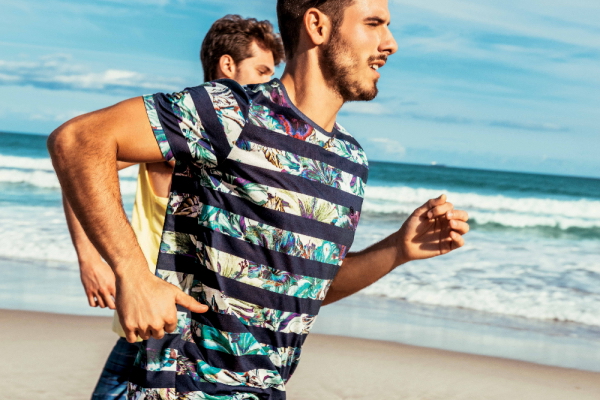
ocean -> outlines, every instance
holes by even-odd
[[[456,208],[469,211],[471,228],[465,247],[445,256],[403,265],[375,284],[349,299],[323,309],[332,318],[316,327],[317,331],[408,342],[413,344],[519,358],[520,346],[513,344],[514,356],[504,348],[493,352],[485,342],[475,349],[465,347],[475,332],[484,335],[493,328],[493,336],[504,338],[526,335],[528,339],[541,335],[558,350],[569,347],[572,361],[551,361],[546,347],[540,349],[540,358],[524,358],[532,361],[600,371],[600,179],[504,172],[380,162],[372,161],[362,216],[353,250],[359,250],[397,230],[412,211],[427,200],[445,193]],[[0,263],[5,279],[0,284],[0,307],[96,315],[98,311],[89,308],[77,281],[77,258],[70,241],[62,209],[60,188],[47,153],[44,136],[0,133]],[[131,210],[135,187],[136,167],[121,173],[122,192],[126,209]],[[407,324],[413,327],[420,325],[424,333],[443,327],[447,339],[432,338],[408,329]],[[353,328],[343,321],[355,307],[364,308],[356,318],[364,320]],[[364,327],[381,323],[388,327],[370,331]],[[573,356],[572,346],[577,347],[580,355]],[[69,289],[60,286],[62,281],[69,281]],[[563,344],[556,344],[557,338],[565,338]]]

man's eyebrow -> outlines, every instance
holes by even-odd
[[[383,19],[383,18],[375,16],[370,16],[372,17],[366,17],[364,20],[364,22],[369,23],[376,23],[380,25],[385,24],[386,24],[386,20]],[[387,22],[387,25],[389,25],[389,22]]]

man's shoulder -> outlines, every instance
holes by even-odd
[[[209,81],[197,87],[198,89],[202,88],[208,92],[213,102],[225,100],[234,101],[240,105],[249,103],[250,99],[247,91],[248,89],[232,79],[219,79],[221,80]]]
[[[147,109],[156,109],[155,102],[161,103],[163,106],[161,111],[175,115],[180,118],[195,120],[201,120],[214,111],[221,117],[225,114],[230,118],[234,118],[238,124],[243,125],[245,120],[244,115],[249,103],[249,98],[246,93],[246,89],[233,80],[224,79],[222,80],[210,81],[194,87],[188,87],[180,91],[169,93],[159,93],[149,96],[144,96]],[[220,117],[220,123],[224,122]]]
[[[207,99],[219,103],[229,100],[239,103],[247,103],[249,99],[246,89],[234,80],[224,79],[206,82],[199,85],[172,92],[155,93],[154,95],[146,95],[142,97],[147,101],[153,101],[153,98],[158,97],[170,103],[185,103],[186,99],[192,99],[196,101],[201,101]],[[206,93],[210,95],[206,98]]]
[[[277,78],[265,83],[247,85],[244,87],[249,98],[254,99],[264,97],[271,103],[288,109],[290,106],[284,93],[284,89],[282,84]]]
[[[342,125],[337,122],[336,121],[334,128],[336,130],[340,133],[346,136],[351,137],[353,136],[342,126]]]

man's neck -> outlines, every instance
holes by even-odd
[[[293,61],[288,62],[285,70],[280,80],[283,84],[290,99],[296,108],[297,108],[309,118],[322,128],[329,132],[333,130],[337,115],[344,102],[337,92],[331,89],[327,84],[319,67],[319,64],[315,53],[308,52],[297,56]]]

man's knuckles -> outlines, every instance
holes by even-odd
[[[469,228],[469,226],[466,222],[459,220],[451,220],[450,222],[449,220],[449,225],[453,230],[463,232],[468,232]]]
[[[136,323],[131,321],[124,321],[122,325],[123,329],[127,332],[127,331],[131,332],[140,331],[145,331],[149,328],[147,324]]]
[[[469,218],[469,217],[468,213],[462,210],[453,210],[451,219],[454,220],[459,220],[465,222],[467,222]]]
[[[159,331],[164,329],[165,323],[164,321],[155,320],[150,324],[149,325],[149,329],[151,329],[153,331]]]
[[[438,206],[434,208],[434,212],[437,216],[442,215],[451,210],[453,210],[453,204],[451,203],[445,203],[443,204]]]

